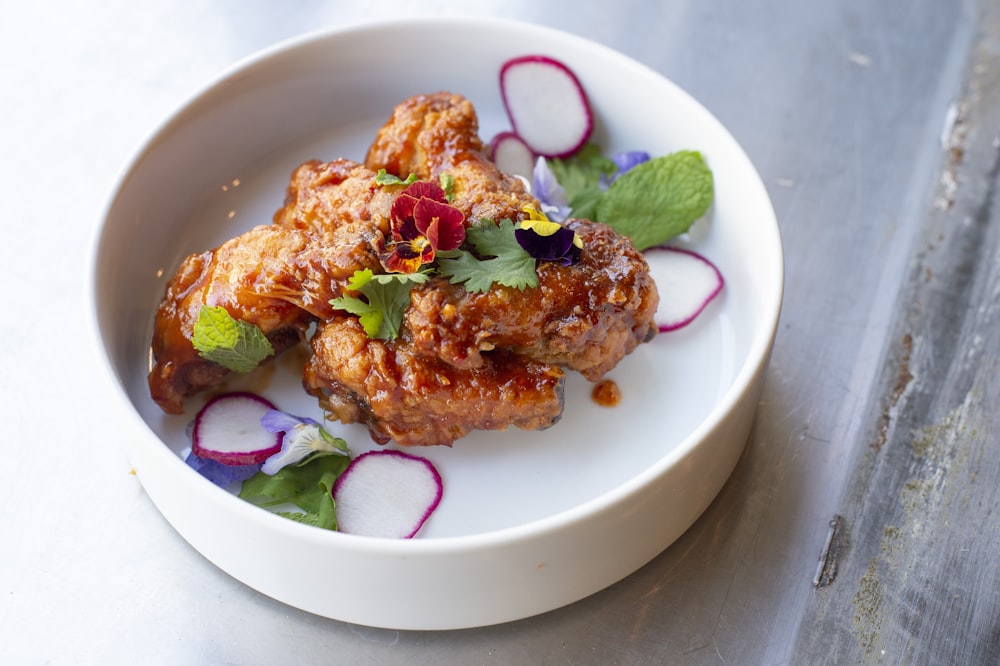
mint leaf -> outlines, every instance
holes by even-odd
[[[337,529],[332,490],[335,481],[351,461],[347,456],[330,455],[315,458],[306,464],[286,466],[272,476],[259,472],[242,483],[239,497],[261,507],[267,508],[291,503],[305,513],[278,511],[279,515],[301,522],[328,529]]]
[[[329,301],[333,307],[357,315],[369,338],[389,340],[398,337],[404,314],[410,303],[410,290],[414,284],[426,282],[429,276],[425,273],[411,273],[375,274],[369,269],[363,269],[355,272],[348,284],[348,289],[361,292],[366,300],[352,296],[343,296]]]
[[[513,232],[514,228],[512,220],[504,219],[498,224],[489,220],[484,220],[467,230],[466,240],[475,250],[478,257],[469,252],[458,250],[437,253],[439,273],[455,284],[463,284],[468,291],[475,293],[485,292],[495,283],[518,289],[537,287],[536,260],[518,244]]]
[[[595,219],[610,226],[630,238],[639,251],[660,245],[689,229],[692,223],[705,214],[714,196],[713,176],[700,153],[696,151],[679,151],[637,165],[617,178],[597,204]]]
[[[258,366],[260,362],[274,353],[274,348],[259,327],[233,318],[224,307],[202,306],[194,326],[191,340],[192,344],[202,357],[235,372],[249,372]]]

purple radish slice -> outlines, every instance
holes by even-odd
[[[678,248],[662,246],[650,248],[647,252],[661,252],[651,263],[660,298],[660,302],[655,318],[659,332],[667,332],[679,329],[691,323],[720,292],[724,285],[723,276],[714,264],[696,252]]]
[[[443,490],[441,477],[431,462],[424,458],[393,450],[370,451],[357,456],[337,479],[332,490],[339,531],[350,534],[391,538],[413,538],[440,503]]]
[[[247,465],[261,463],[281,449],[283,433],[270,433],[262,426],[260,420],[269,410],[276,409],[274,405],[258,395],[247,392],[232,392],[218,395],[206,403],[196,416],[192,436],[192,453],[198,457],[210,459],[227,465]]]
[[[492,157],[497,168],[506,173],[523,177],[531,181],[536,155],[518,135],[510,131],[503,131],[494,136],[490,143]]]
[[[588,140],[593,130],[593,116],[585,93],[575,74],[564,64],[553,58],[542,55],[526,55],[509,60],[502,65],[500,72],[500,87],[504,105],[514,131],[534,153],[551,158],[566,157],[578,151]]]

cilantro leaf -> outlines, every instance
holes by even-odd
[[[504,219],[498,224],[489,220],[482,220],[478,225],[468,228],[466,238],[479,256],[460,250],[437,253],[439,273],[455,284],[463,284],[468,291],[478,293],[487,291],[493,283],[519,289],[537,287],[536,260],[518,244],[513,232],[514,228],[512,220]]]
[[[260,362],[274,353],[273,346],[258,326],[233,318],[225,308],[205,305],[199,311],[198,318],[193,327],[192,344],[202,357],[235,372],[249,372],[258,366]]]
[[[363,269],[355,272],[347,285],[350,290],[359,291],[366,300],[353,296],[344,296],[329,300],[331,305],[335,308],[357,315],[368,337],[387,340],[394,339],[398,336],[404,313],[410,302],[410,290],[414,284],[426,282],[429,276],[425,273],[411,273],[375,274],[369,269]]]
[[[307,464],[286,466],[271,476],[259,472],[243,482],[239,497],[261,507],[267,508],[291,503],[305,513],[278,511],[279,515],[301,522],[332,530],[337,529],[332,491],[335,480],[344,470],[350,462],[349,456],[329,455],[311,459]]]
[[[640,164],[627,171],[614,181],[596,206],[596,220],[607,224],[631,239],[636,248],[640,251],[663,243],[689,229],[692,223],[705,214],[714,196],[713,176],[700,153],[696,151],[679,151]]]
[[[375,180],[375,184],[380,186],[391,185],[409,185],[417,180],[416,174],[410,173],[406,179],[404,180],[393,174],[389,174],[384,168],[378,171]]]

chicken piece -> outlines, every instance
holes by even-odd
[[[182,413],[184,397],[216,386],[229,374],[226,369],[201,357],[190,341],[201,307],[207,305],[224,307],[234,318],[258,326],[271,342],[277,354],[300,342],[312,321],[330,316],[333,310],[327,301],[342,294],[348,279],[360,268],[378,266],[375,233],[358,225],[345,227],[335,241],[320,243],[304,231],[272,226],[258,226],[213,250],[189,256],[170,281],[157,312],[152,345],[155,364],[148,377],[151,396],[166,413]]]
[[[499,352],[485,357],[477,369],[458,369],[434,358],[415,354],[404,339],[386,341],[369,338],[356,318],[345,316],[320,324],[312,340],[313,355],[306,367],[303,381],[306,390],[318,397],[322,405],[344,423],[365,423],[376,442],[385,443],[392,439],[402,446],[447,445],[475,430],[503,430],[512,425],[525,430],[541,430],[557,422],[563,410],[564,371],[554,366],[531,360],[509,352]]]
[[[380,129],[366,156],[365,165],[374,172],[383,169],[402,178],[412,173],[419,179],[437,181],[443,173],[453,178],[453,204],[465,213],[468,220],[489,219],[497,221],[503,219],[519,220],[523,217],[522,209],[528,205],[540,209],[538,201],[528,192],[520,179],[499,171],[490,158],[478,134],[478,119],[472,103],[461,95],[441,92],[435,94],[414,96],[396,106],[389,121]]]
[[[553,261],[538,264],[539,288],[522,290],[496,285],[484,293],[473,293],[440,279],[414,288],[405,321],[415,351],[425,355],[433,355],[460,369],[478,368],[492,349],[507,348],[540,361],[561,365],[582,373],[589,380],[598,381],[624,357],[657,332],[653,319],[660,299],[646,261],[628,239],[605,225],[582,220],[569,220],[564,225],[575,230],[584,243],[580,262],[569,267]]]
[[[375,182],[377,173],[358,163],[343,158],[331,162],[307,161],[294,170],[287,188],[284,206],[275,213],[273,220],[275,225],[307,231],[316,238],[329,242],[341,234],[342,230],[358,226],[385,235],[389,233],[389,221],[391,206],[398,190],[378,186]]]

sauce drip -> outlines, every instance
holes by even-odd
[[[592,400],[597,404],[603,407],[614,407],[618,405],[621,399],[621,392],[619,387],[613,380],[605,379],[596,384],[592,390]]]

